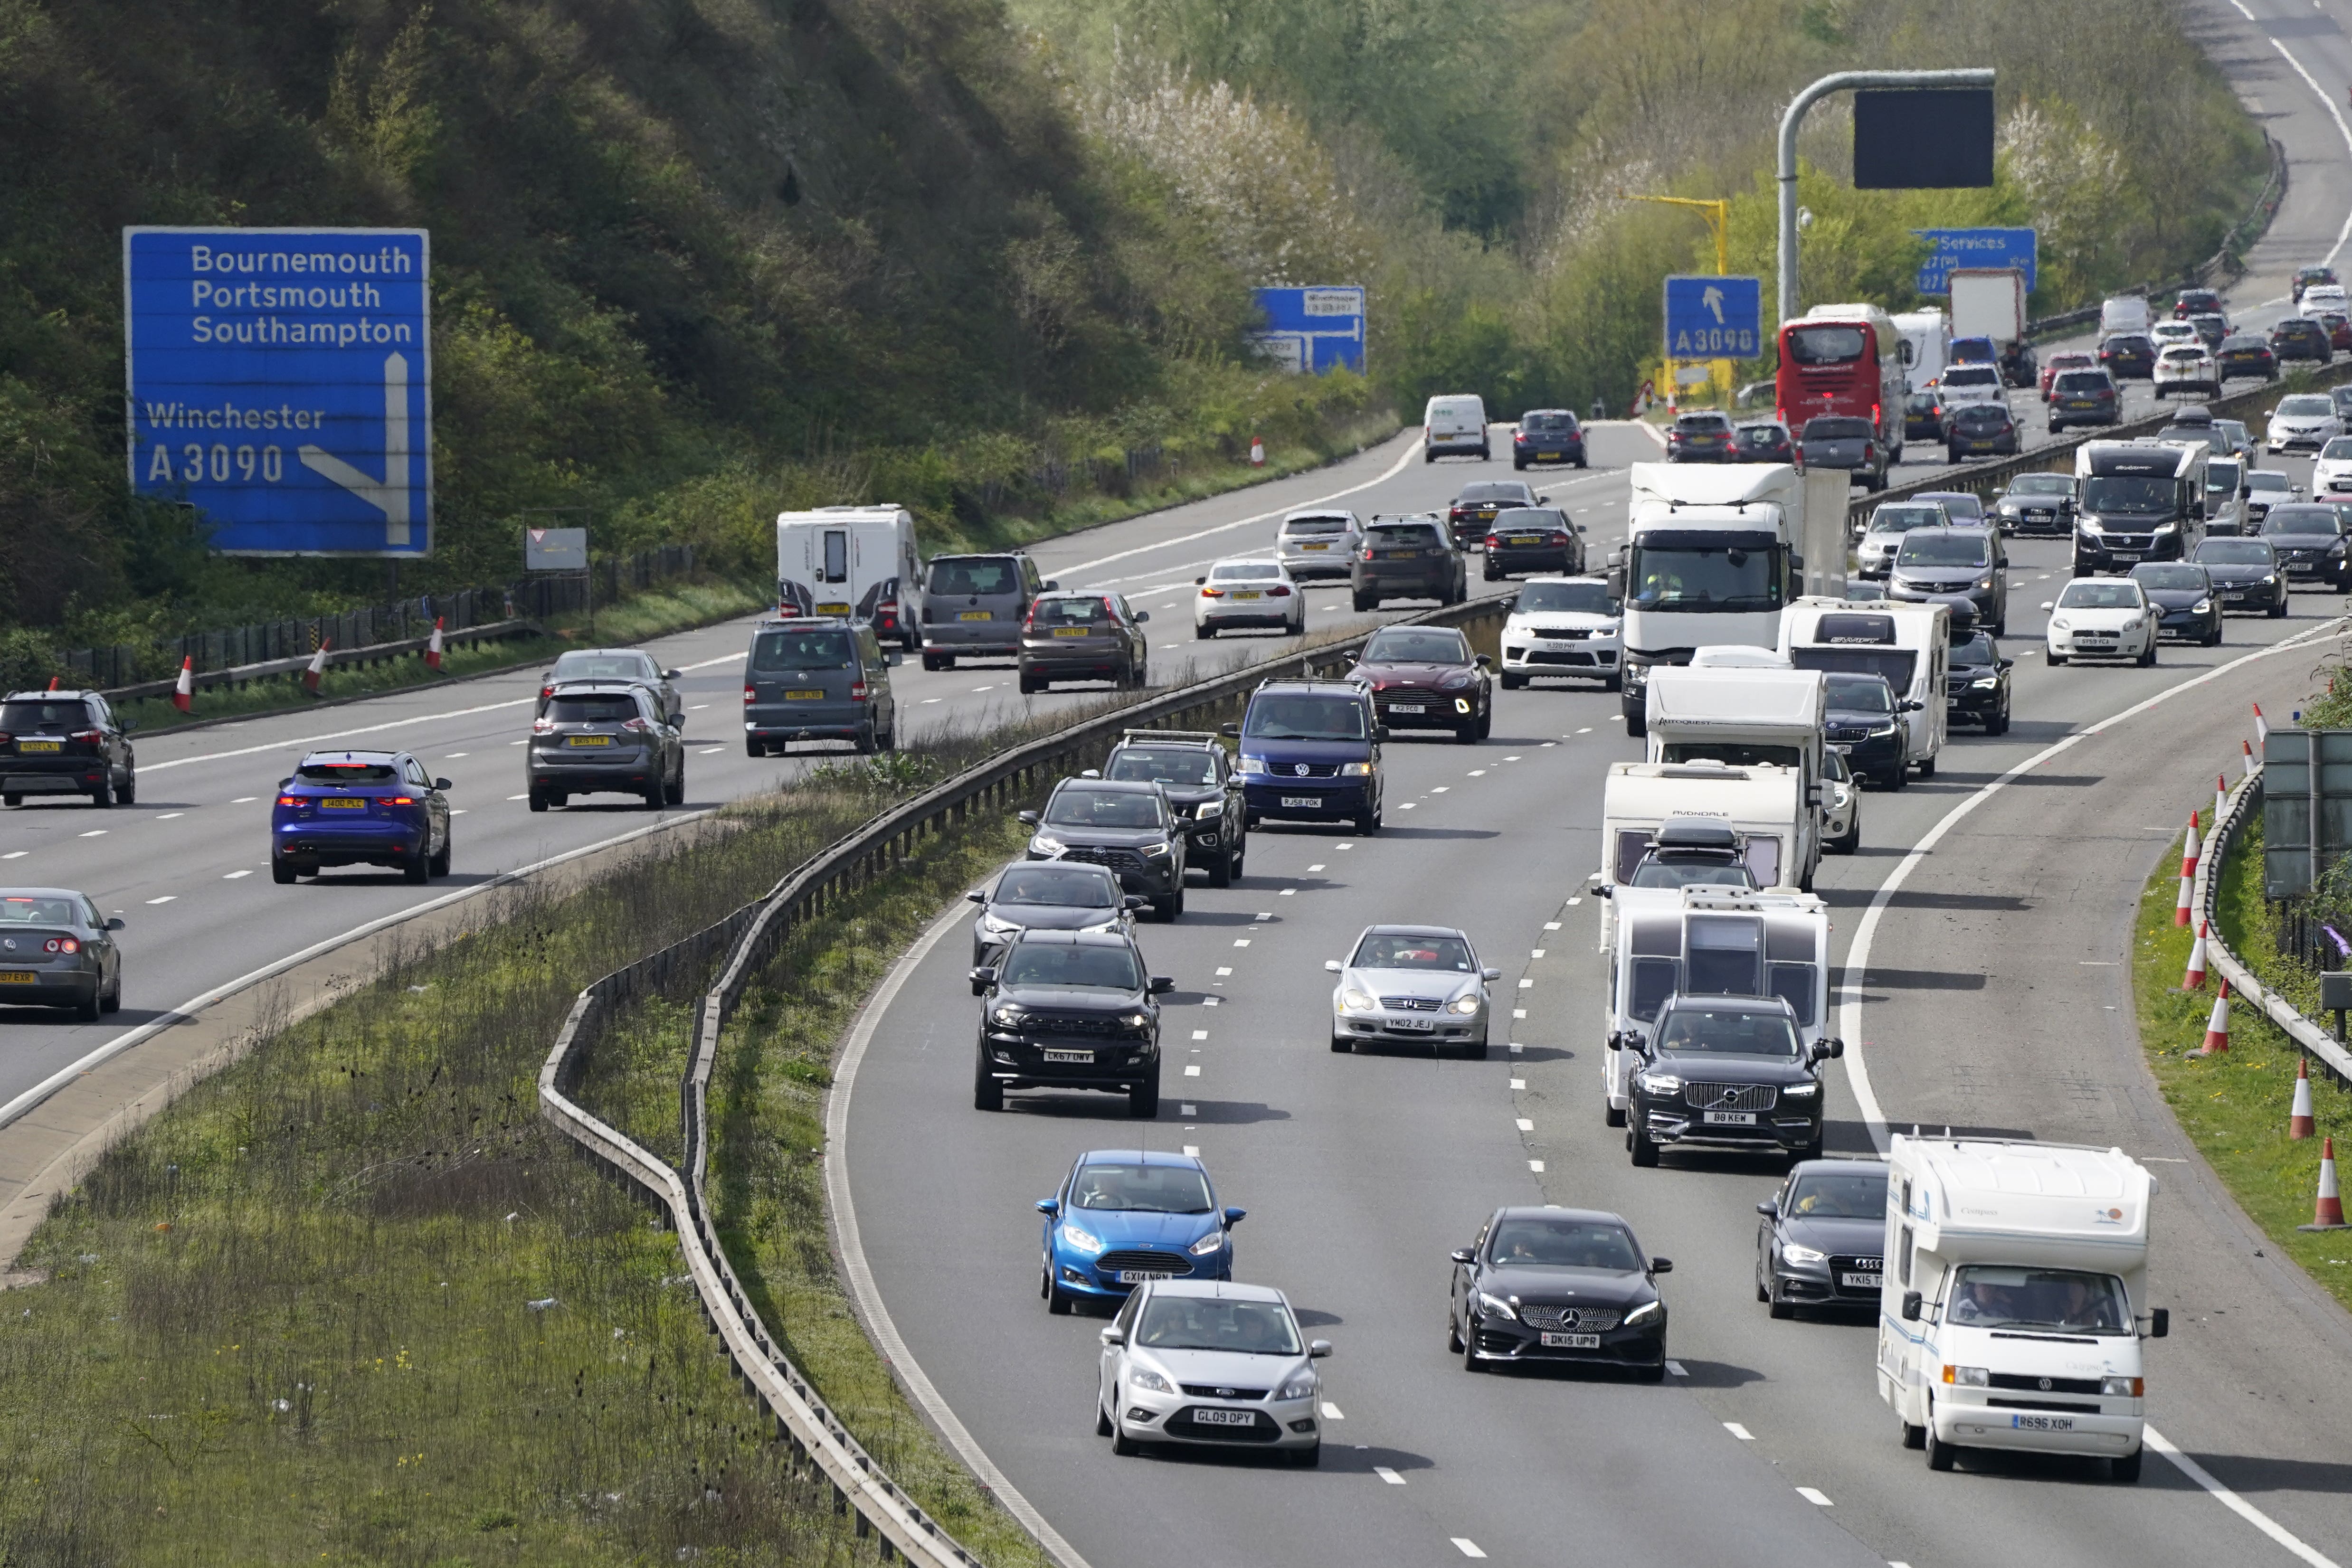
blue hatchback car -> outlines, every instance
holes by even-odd
[[[1242,778],[1248,827],[1270,817],[1350,824],[1358,834],[1376,833],[1381,822],[1381,744],[1388,731],[1378,723],[1370,689],[1352,681],[1268,681],[1255,689],[1241,724],[1224,726],[1223,733],[1240,739],[1238,771]]]
[[[1244,1217],[1244,1208],[1220,1207],[1202,1162],[1191,1155],[1136,1150],[1097,1150],[1079,1155],[1056,1196],[1036,1202],[1045,1217],[1040,1293],[1054,1314],[1068,1314],[1079,1300],[1122,1301],[1135,1285],[1152,1280],[1181,1279],[1228,1281],[1234,1277],[1231,1228]]]
[[[410,883],[422,883],[450,872],[452,847],[447,779],[433,778],[415,756],[397,752],[339,751],[310,754],[280,785],[273,805],[270,859],[273,879],[283,885],[331,865],[368,864],[399,868]]]

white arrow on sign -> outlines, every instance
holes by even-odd
[[[410,544],[411,512],[409,426],[407,400],[408,365],[404,356],[394,352],[384,361],[384,434],[385,473],[382,481],[315,445],[307,444],[298,450],[302,465],[382,510],[386,519],[388,547]]]
[[[1704,289],[1702,295],[1703,306],[1710,311],[1718,326],[1724,325],[1723,293],[1719,288],[1710,286]]]

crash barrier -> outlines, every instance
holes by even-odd
[[[193,689],[239,685],[255,680],[309,669],[317,656],[313,653],[190,674]],[[344,649],[329,647],[324,664],[328,669],[386,662],[396,657],[425,653],[433,640],[430,631],[425,635]],[[515,617],[443,634],[445,649],[541,632],[541,626],[533,621]],[[112,702],[171,695],[177,687],[177,675],[105,690],[102,694]]]
[[[2214,916],[2221,865],[2241,829],[2263,800],[2263,775],[2260,763],[2231,790],[2206,839],[2193,881],[2190,901],[2199,919],[2206,923],[2208,964],[2224,978],[2231,994],[2259,1009],[2284,1032],[2309,1061],[2326,1072],[2341,1086],[2352,1087],[2352,1051],[2266,987],[2230,948]]]
[[[706,1196],[709,1136],[707,1093],[723,1029],[751,984],[775,957],[798,924],[891,872],[930,840],[983,810],[1003,812],[1051,779],[1096,762],[1128,728],[1208,724],[1268,678],[1339,673],[1368,639],[1369,632],[1133,702],[989,758],[870,821],[791,872],[768,894],[703,930],[595,981],[580,994],[541,1068],[539,1091],[542,1113],[565,1134],[650,1194],[670,1218],[706,1317],[747,1391],[772,1416],[799,1468],[812,1468],[835,1491],[836,1510],[853,1510],[858,1536],[879,1532],[881,1555],[940,1568],[978,1562],[890,1479],[780,1349],[720,1245]],[[718,959],[720,970],[697,1008],[693,1051],[680,1082],[682,1171],[667,1164],[571,1098],[603,1032],[629,1003],[667,990]],[[1477,641],[1499,627],[1508,603],[1499,597],[1434,610],[1397,623],[1459,626]],[[1034,1537],[1040,1521],[1020,1521]]]

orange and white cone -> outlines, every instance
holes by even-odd
[[[2181,988],[2185,992],[2201,989],[2205,982],[2207,972],[2207,939],[2210,923],[2201,921],[2189,955]]]
[[[193,683],[192,656],[184,656],[184,664],[176,680],[172,699],[173,706],[181,712],[187,713],[192,710],[194,686]]]
[[[2184,841],[2184,851],[2176,906],[2176,925],[2185,927],[2191,923],[2192,889],[2200,851],[2197,814],[2192,810]]]
[[[437,617],[424,653],[425,662],[429,668],[437,672],[443,667],[444,642],[443,618]]]
[[[2288,1135],[2291,1140],[2305,1140],[2315,1134],[2315,1126],[2306,1058],[2298,1061],[2298,1070],[2293,1092]]]
[[[2229,984],[2225,977],[2221,983],[2210,1017],[2204,1043],[2197,1054],[2210,1056],[2226,1053],[2230,1048],[2228,1013]]]
[[[1265,462],[1265,448],[1262,437],[1253,436],[1249,450],[1249,463],[1253,467],[1263,466]]]
[[[2266,743],[2268,729],[2267,722],[2258,703],[2254,703],[2252,706],[2256,733],[2255,740],[2258,745]]]
[[[53,675],[48,682],[47,690],[53,692],[60,690],[61,677]]]
[[[2331,1135],[2324,1141],[2313,1223],[2297,1228],[2306,1231],[2347,1228],[2338,1186]]]
[[[331,646],[331,637],[321,643],[302,676],[302,684],[307,693],[315,696],[319,692]]]
[[[2218,824],[2226,810],[2228,790],[2225,776],[2217,773],[2216,802],[2211,822]]]
[[[2251,743],[2242,739],[2242,747],[2244,775],[2252,777],[2254,770],[2256,762]]]

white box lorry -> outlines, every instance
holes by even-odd
[[[1953,339],[1987,338],[1992,340],[2005,382],[2013,388],[2028,384],[2035,378],[2020,373],[2024,363],[2027,296],[2023,274],[2017,268],[1958,268],[1948,274]]]
[[[1931,1469],[1950,1469],[1958,1452],[1980,1448],[2105,1458],[2116,1481],[2135,1482],[2140,1475],[2144,1427],[2142,1339],[2166,1336],[2169,1313],[2148,1304],[2147,1273],[2155,1176],[2121,1150],[1969,1137],[1896,1135],[1891,1141],[1876,1368],[1879,1393],[1898,1413],[1906,1446],[1925,1448]]]
[[[777,603],[779,616],[838,616],[869,622],[879,639],[912,652],[919,647],[922,615],[923,578],[914,521],[905,507],[884,504],[866,507],[842,506],[779,514],[777,520]]]

